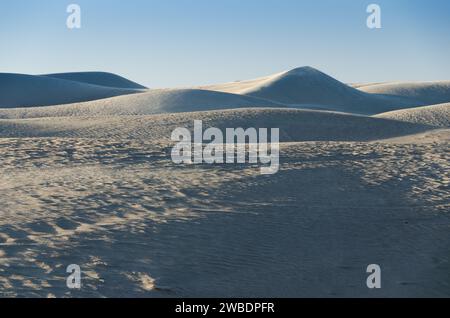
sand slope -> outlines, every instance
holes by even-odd
[[[415,108],[390,112],[377,115],[376,117],[380,118],[391,119],[408,122],[421,124],[434,126],[439,127],[450,127],[450,102],[445,104],[434,105],[428,106]]]
[[[141,116],[83,117],[40,118],[11,120],[0,120],[0,137],[67,137],[100,138],[162,140],[170,140],[171,132],[178,127],[192,128],[194,120],[203,120],[204,128],[211,127],[217,127],[225,131],[227,127],[260,128],[279,128],[281,142],[300,141],[370,141],[396,137],[423,132],[432,129],[432,127],[384,119],[338,113],[320,111],[271,108],[265,109],[251,109],[227,110]]]
[[[414,99],[420,102],[423,106],[450,102],[450,81],[437,81],[435,82],[399,82],[375,84],[363,86],[358,89],[361,91],[372,94],[380,94]]]
[[[104,72],[73,72],[69,73],[65,73],[47,74],[42,76],[54,78],[67,80],[109,87],[131,89],[146,89],[146,87],[115,74]]]
[[[0,139],[0,191],[2,202],[0,221],[0,297],[222,297],[448,297],[450,293],[449,269],[450,253],[448,226],[450,221],[448,188],[450,165],[448,143],[411,144],[310,142],[281,144],[280,172],[269,177],[260,175],[258,166],[248,165],[175,165],[170,158],[170,147],[147,140],[44,138]],[[369,290],[366,285],[366,267],[372,263],[382,264],[382,281],[381,290]],[[66,264],[79,264],[82,269],[82,290],[69,290],[66,286]]]
[[[398,137],[389,138],[377,141],[378,142],[386,143],[403,144],[415,145],[428,144],[450,144],[450,128],[442,128],[440,129],[436,129],[423,132],[415,134],[402,136]]]
[[[205,89],[241,94],[262,98],[279,102],[284,104],[297,105],[307,104],[318,105],[323,108],[330,110],[362,114],[374,114],[402,108],[405,108],[424,105],[423,103],[414,99],[406,97],[388,96],[380,94],[369,94],[356,89],[345,84],[311,67],[302,67],[293,70],[254,80],[222,84],[202,87]]]
[[[114,74],[98,72],[52,74],[43,76],[34,76],[14,74],[0,74],[0,108],[44,106],[92,101],[97,101],[79,110],[80,105],[71,105],[71,110],[35,110],[33,117],[54,116],[66,116],[73,113],[89,116],[93,114],[105,115],[140,114],[237,108],[254,106],[265,107],[275,107],[286,106],[296,108],[318,109],[369,115],[396,110],[427,105],[428,101],[446,99],[445,86],[420,88],[414,93],[412,87],[407,94],[400,95],[390,90],[367,92],[361,90],[373,87],[382,87],[386,84],[364,86],[359,90],[345,84],[311,67],[301,67],[293,70],[254,80],[201,87],[201,89],[178,89],[147,91],[138,97],[129,96],[112,99],[107,98],[144,91],[142,86]],[[438,97],[434,92],[442,92]],[[37,115],[38,111],[46,115]],[[424,94],[429,98],[423,98]],[[89,108],[88,112],[84,113]]]
[[[142,93],[105,99],[83,103],[79,103],[67,105],[27,108],[5,109],[0,109],[0,118],[28,118],[51,117],[82,116],[108,116],[131,115],[142,115],[168,113],[214,110],[231,108],[254,107],[279,107],[283,106],[277,103],[252,97],[225,93],[202,90],[186,89],[179,89],[175,90],[153,90]]]
[[[37,76],[18,74],[0,73],[0,108],[27,107],[54,105],[102,99],[110,97],[135,93],[138,91],[133,89],[114,88],[95,85],[43,76]]]

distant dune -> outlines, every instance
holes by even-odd
[[[217,127],[224,130],[228,127],[280,128],[280,141],[371,141],[414,134],[430,130],[433,127],[385,119],[339,113],[319,111],[272,108],[263,109],[247,108],[247,109],[198,112],[144,116],[78,117],[43,118],[7,120],[0,120],[0,137],[71,137],[94,138],[139,139],[165,140],[169,139],[173,130],[178,127],[184,127],[191,128],[194,120],[203,120],[204,128],[211,127]]]
[[[187,125],[199,117],[217,127],[280,127],[285,141],[325,140],[336,141],[365,141],[390,138],[420,133],[438,127],[448,127],[448,105],[438,105],[430,107],[414,108],[417,104],[421,105],[424,100],[443,99],[447,93],[445,83],[408,85],[392,84],[365,84],[357,89],[342,83],[311,67],[303,67],[260,79],[203,87],[205,89],[171,89],[143,90],[142,86],[114,74],[98,72],[52,74],[43,76],[11,74],[0,74],[0,102],[1,136],[79,136],[93,138],[114,135],[123,138],[133,138],[137,136],[167,138],[176,125]],[[360,115],[380,114],[377,118]]]
[[[330,110],[360,114],[375,114],[398,109],[425,105],[422,102],[408,97],[391,96],[380,94],[368,94],[345,84],[311,67],[302,67],[293,70],[254,80],[207,86],[201,88],[212,90],[252,96],[266,99],[289,105],[300,105],[304,104],[313,105],[320,105],[320,107]]]
[[[248,96],[194,89],[180,89],[178,90],[151,90],[143,93],[117,97],[88,102],[65,105],[41,107],[8,109],[0,109],[0,118],[28,118],[51,117],[80,116],[104,116],[127,115],[144,115],[177,112],[182,112],[203,111],[234,108],[251,107],[282,107],[279,103]]]
[[[74,72],[70,73],[66,73],[48,74],[42,76],[54,78],[67,80],[79,82],[96,85],[116,88],[135,89],[146,89],[146,87],[115,74],[104,72]]]
[[[311,67],[302,67],[293,70],[254,80],[206,86],[198,88],[186,89],[144,90],[143,86],[114,74],[99,72],[62,73],[37,76],[14,74],[0,74],[0,108],[15,108],[62,105],[89,102],[93,103],[81,105],[70,105],[70,109],[66,108],[26,111],[19,110],[20,117],[71,116],[75,114],[86,116],[97,115],[152,114],[170,112],[182,112],[250,107],[285,107],[326,110],[366,115],[373,115],[396,110],[424,106],[436,101],[448,101],[449,90],[447,83],[424,84],[409,86],[403,86],[395,84],[365,84],[358,89],[345,84]],[[10,117],[2,112],[0,118]],[[135,93],[144,93],[133,96],[129,95]]]
[[[399,110],[391,112],[380,114],[375,117],[379,118],[392,119],[407,122],[421,124],[430,125],[438,127],[450,127],[450,102],[445,104],[433,105],[403,110]]]
[[[0,108],[31,107],[64,104],[87,101],[96,100],[115,96],[132,94],[139,91],[134,89],[114,88],[108,87],[43,76],[39,76],[16,74],[0,73]]]
[[[367,85],[357,88],[361,91],[372,94],[382,94],[395,97],[408,98],[416,100],[422,104],[421,106],[445,103],[450,101],[450,81],[438,81],[434,82],[397,82],[377,84]]]

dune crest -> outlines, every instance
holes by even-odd
[[[39,76],[19,74],[0,73],[0,108],[32,107],[65,104],[102,99],[122,95],[132,94],[140,91],[135,89],[115,88],[96,85],[73,81],[45,76]]]
[[[97,115],[112,115],[147,114],[240,108],[245,107],[284,107],[325,110],[365,115],[374,115],[397,110],[429,105],[431,101],[448,100],[450,84],[443,83],[411,86],[399,88],[393,84],[369,84],[356,88],[345,84],[311,67],[302,67],[253,80],[184,89],[163,89],[146,91],[142,86],[117,75],[101,72],[62,73],[39,76],[12,74],[0,74],[0,108],[12,108],[61,105],[88,102],[92,103],[71,105],[70,109],[65,108],[28,111],[19,110],[11,113],[20,113],[19,117],[29,117],[32,112],[34,117],[80,115],[86,116]],[[0,118],[16,117],[0,112]]]
[[[108,116],[141,115],[202,111],[248,107],[283,107],[278,103],[249,96],[202,90],[188,89],[178,89],[174,90],[152,90],[142,93],[73,104],[41,107],[6,109],[0,109],[0,118],[29,118],[52,117],[83,116]]]
[[[414,99],[418,101],[422,104],[421,106],[438,104],[450,102],[450,81],[436,81],[432,82],[398,82],[386,83],[367,85],[359,88],[360,91],[372,94],[383,94],[389,96]]]
[[[391,112],[380,114],[374,117],[388,119],[392,119],[407,122],[419,124],[429,125],[437,127],[450,127],[450,103],[446,103],[444,104],[434,105],[415,108],[403,110],[399,110]]]
[[[173,130],[179,127],[185,127],[191,130],[195,120],[202,120],[205,128],[216,127],[224,131],[229,127],[256,128],[280,128],[280,141],[285,142],[312,141],[372,141],[403,136],[420,133],[434,129],[429,126],[386,119],[323,111],[289,109],[285,108],[244,108],[242,109],[206,111],[196,112],[149,115],[94,117],[71,117],[0,120],[0,138],[35,137],[46,137],[111,138],[123,140],[133,139],[154,140],[169,140]]]
[[[289,105],[298,107],[305,104],[310,105],[314,105],[329,110],[369,115],[397,109],[421,106],[423,103],[415,99],[406,97],[390,96],[382,94],[370,94],[357,89],[343,83],[312,67],[301,67],[289,71],[280,73],[270,76],[248,81],[230,83],[201,87],[203,88],[217,91],[221,91],[257,97],[270,100]]]
[[[115,88],[134,89],[147,89],[146,87],[115,74],[106,72],[73,72],[69,73],[64,73],[46,74],[42,76],[54,78],[67,80],[84,83]]]

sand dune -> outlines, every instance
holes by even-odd
[[[37,76],[18,74],[0,73],[0,108],[27,107],[54,105],[102,99],[110,97],[135,93],[138,91],[133,89],[114,88],[95,85],[44,76]]]
[[[399,97],[357,90],[311,68],[302,68],[261,79],[206,87],[202,89],[140,90],[136,84],[106,73],[78,73],[31,76],[11,74],[0,75],[0,107],[47,105],[42,107],[2,108],[0,112],[0,193],[2,200],[0,219],[0,297],[346,297],[445,297],[449,295],[448,266],[450,253],[448,245],[450,161],[448,149],[450,137],[448,104],[400,110],[425,102],[416,100],[424,90]],[[258,164],[175,164],[170,155],[173,144],[169,139],[173,130],[179,127],[193,128],[193,120],[203,120],[203,128],[280,128],[280,169],[276,175],[262,176]],[[369,290],[366,285],[366,267],[372,263],[381,264],[383,281],[381,290]],[[82,270],[82,289],[70,290],[66,287],[67,264],[79,264]],[[300,107],[333,109],[337,111],[304,110]],[[80,100],[85,102],[47,106]],[[362,89],[372,84],[355,84]],[[431,90],[429,100],[437,98]],[[357,114],[381,114],[372,117]]]
[[[381,118],[391,119],[408,122],[421,124],[434,126],[439,127],[450,127],[450,102],[445,104],[441,104],[428,106],[396,111],[380,114],[375,117]]]
[[[311,105],[320,105],[320,107],[330,110],[362,114],[375,114],[398,109],[424,105],[423,103],[414,99],[405,97],[390,96],[379,94],[369,94],[356,89],[345,84],[311,67],[302,67],[293,70],[254,80],[201,87],[206,89],[240,94],[262,98],[285,104],[296,105],[308,104]]]
[[[115,74],[104,72],[73,72],[69,73],[65,73],[47,74],[42,76],[54,78],[67,80],[79,82],[96,85],[116,88],[135,89],[146,89],[146,87]]]
[[[52,106],[27,108],[5,109],[0,109],[0,118],[29,118],[52,117],[83,116],[108,116],[131,115],[143,115],[178,112],[204,111],[231,108],[254,107],[281,107],[282,105],[271,101],[260,99],[254,97],[202,90],[184,89],[178,90],[151,90],[144,93],[123,96],[76,104]]]
[[[263,107],[280,107],[284,106],[296,108],[317,109],[371,115],[401,109],[427,105],[423,100],[416,99],[417,95],[399,96],[391,94],[367,93],[344,84],[321,72],[310,67],[304,67],[255,80],[208,86],[198,89],[174,89],[142,91],[143,86],[113,74],[97,72],[52,74],[43,76],[35,76],[12,74],[0,74],[0,108],[8,108],[46,106],[94,101],[92,103],[72,105],[57,108],[12,111],[20,117],[72,116],[149,114],[172,112],[181,112],[237,108],[254,106]],[[0,118],[9,118],[2,110]],[[383,85],[369,85],[364,87],[377,87]],[[127,95],[138,92],[143,94]]]
[[[141,116],[82,117],[38,118],[30,119],[0,120],[0,138],[9,137],[66,137],[97,138],[162,140],[170,140],[171,132],[178,127],[192,128],[194,120],[203,120],[204,128],[217,127],[224,131],[229,127],[280,128],[280,141],[284,142],[299,141],[370,141],[414,134],[430,130],[433,127],[384,119],[338,113],[308,110],[282,109],[277,108],[257,109],[247,109],[227,110]]]
[[[450,101],[450,81],[437,81],[435,82],[396,82],[367,85],[357,88],[361,91],[372,94],[382,94],[390,96],[394,96],[404,98],[410,98],[418,101],[422,104],[421,106],[445,103]]]

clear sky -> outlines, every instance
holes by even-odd
[[[116,73],[151,87],[172,87],[224,82],[254,78],[305,65],[313,66],[345,82],[370,82],[394,80],[450,80],[450,1],[444,0],[194,0],[0,0],[0,72],[37,74],[57,72],[102,70]],[[382,30],[372,30],[366,27],[366,7],[372,3],[380,4],[382,11]],[[81,6],[82,29],[69,30],[66,26],[66,7],[73,2]]]

